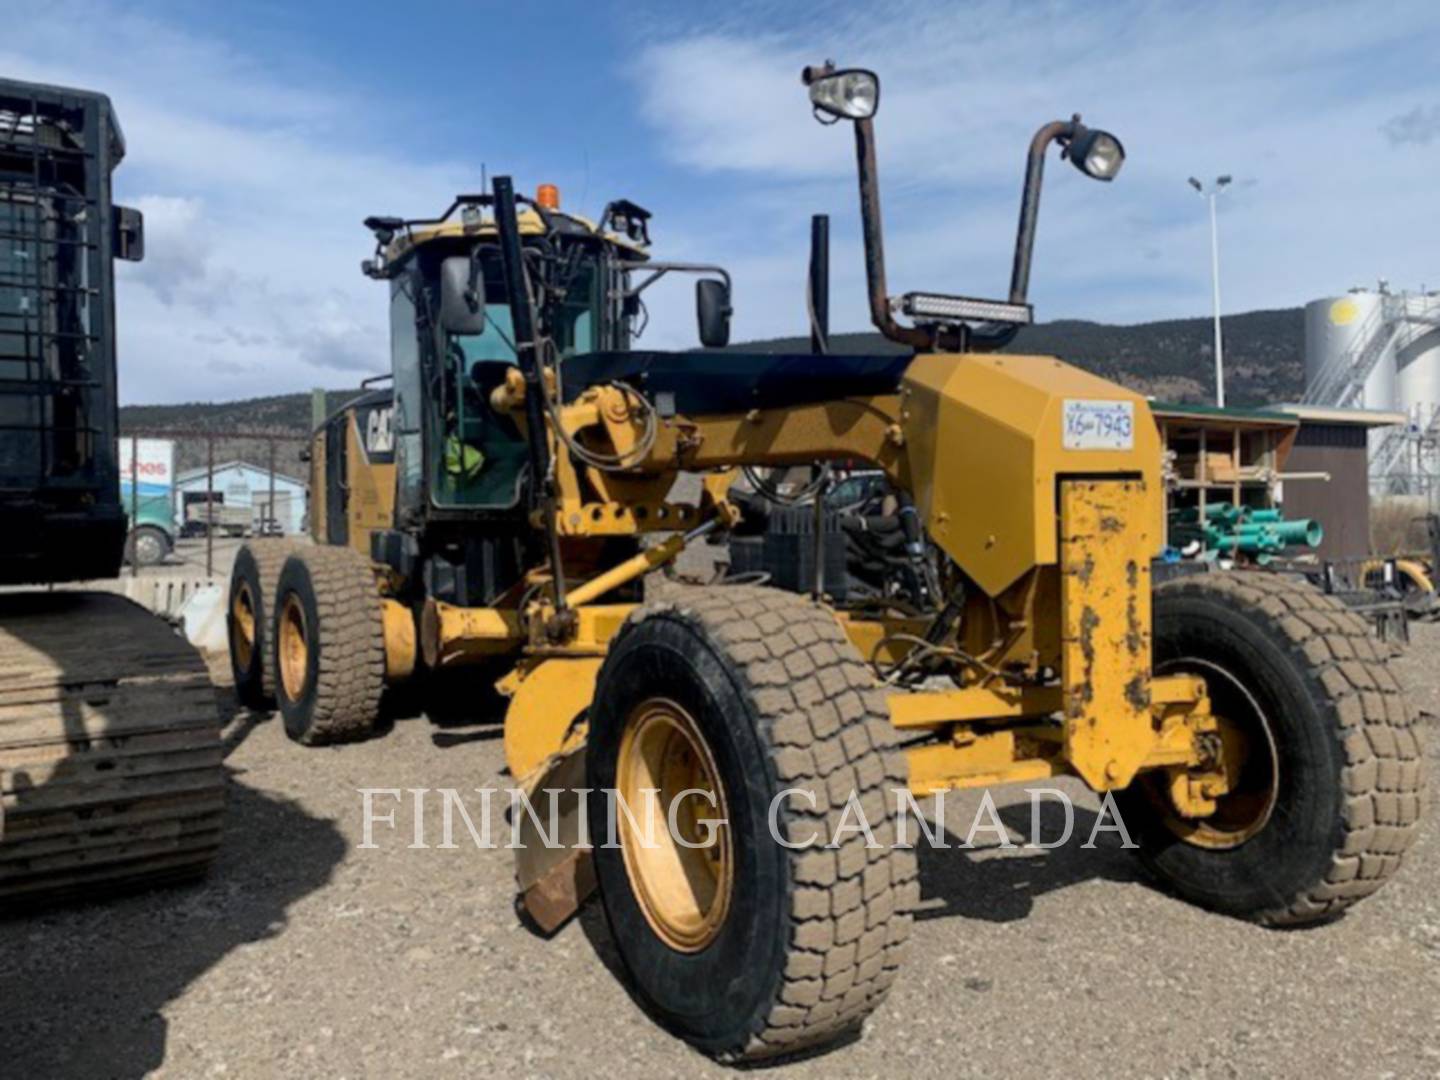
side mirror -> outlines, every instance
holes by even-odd
[[[723,281],[715,279],[702,279],[696,283],[697,308],[699,335],[702,345],[707,348],[721,348],[728,345],[730,337],[730,319],[732,310],[729,290]]]
[[[472,271],[478,274],[479,266],[466,256],[452,256],[444,259],[440,267],[440,320],[442,328],[448,333],[460,335],[479,335],[485,329],[485,304],[483,292],[483,281],[472,281]]]
[[[144,255],[144,221],[142,212],[138,209],[117,205],[113,207],[112,230],[112,253],[114,258],[135,262],[143,261]]]

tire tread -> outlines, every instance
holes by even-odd
[[[1389,667],[1387,655],[1362,617],[1302,579],[1266,572],[1197,574],[1165,584],[1162,589],[1214,597],[1264,613],[1318,695],[1332,700],[1344,757],[1340,778],[1345,796],[1341,834],[1322,879],[1275,907],[1257,914],[1256,921],[1273,926],[1302,924],[1330,918],[1379,889],[1400,867],[1404,854],[1416,838],[1425,803],[1425,768],[1418,721]]]
[[[792,800],[782,814],[789,841],[799,844],[815,834],[832,836],[853,790],[881,847],[867,850],[864,835],[849,835],[838,848],[813,847],[793,857],[785,971],[778,992],[761,1024],[721,1060],[736,1062],[790,1055],[825,1044],[857,1028],[884,999],[901,966],[920,888],[914,852],[894,847],[894,791],[906,786],[907,771],[882,691],[833,614],[804,597],[770,588],[738,585],[715,590],[681,586],[633,613],[622,634],[647,619],[674,618],[695,626],[724,651],[741,694],[750,701],[780,788],[796,788],[814,795],[815,809]]]
[[[301,546],[297,540],[286,538],[263,538],[247,542],[241,549],[248,552],[254,563],[263,616],[257,625],[257,640],[255,645],[259,652],[261,665],[259,685],[242,694],[242,700],[248,699],[261,706],[273,705],[277,675],[274,650],[269,646],[274,624],[276,594],[280,574],[287,558]],[[231,587],[232,593],[236,584],[236,574],[232,572]],[[236,567],[241,563],[237,554]]]
[[[303,560],[309,571],[320,626],[311,631],[319,637],[314,706],[310,726],[301,740],[309,746],[361,740],[372,733],[378,718],[380,697],[384,688],[385,657],[383,620],[375,577],[369,560],[352,548],[324,545],[293,551],[288,558]]]

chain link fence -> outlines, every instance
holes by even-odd
[[[227,577],[236,552],[247,539],[260,536],[304,536],[308,530],[308,466],[305,460],[307,436],[271,430],[208,432],[177,428],[137,427],[123,429],[119,442],[121,493],[130,522],[125,573],[138,578],[141,574]]]

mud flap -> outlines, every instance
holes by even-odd
[[[517,886],[522,906],[530,918],[546,934],[554,933],[577,912],[596,886],[585,818],[586,743],[582,732],[571,738],[561,750],[547,758],[521,781],[521,786],[540,818],[552,831],[547,834],[535,817],[521,809],[517,828],[520,845],[515,849]],[[556,792],[553,817],[548,792]]]

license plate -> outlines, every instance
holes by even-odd
[[[1066,399],[1063,410],[1063,447],[1070,450],[1131,450],[1134,445],[1134,402],[1073,399]]]

